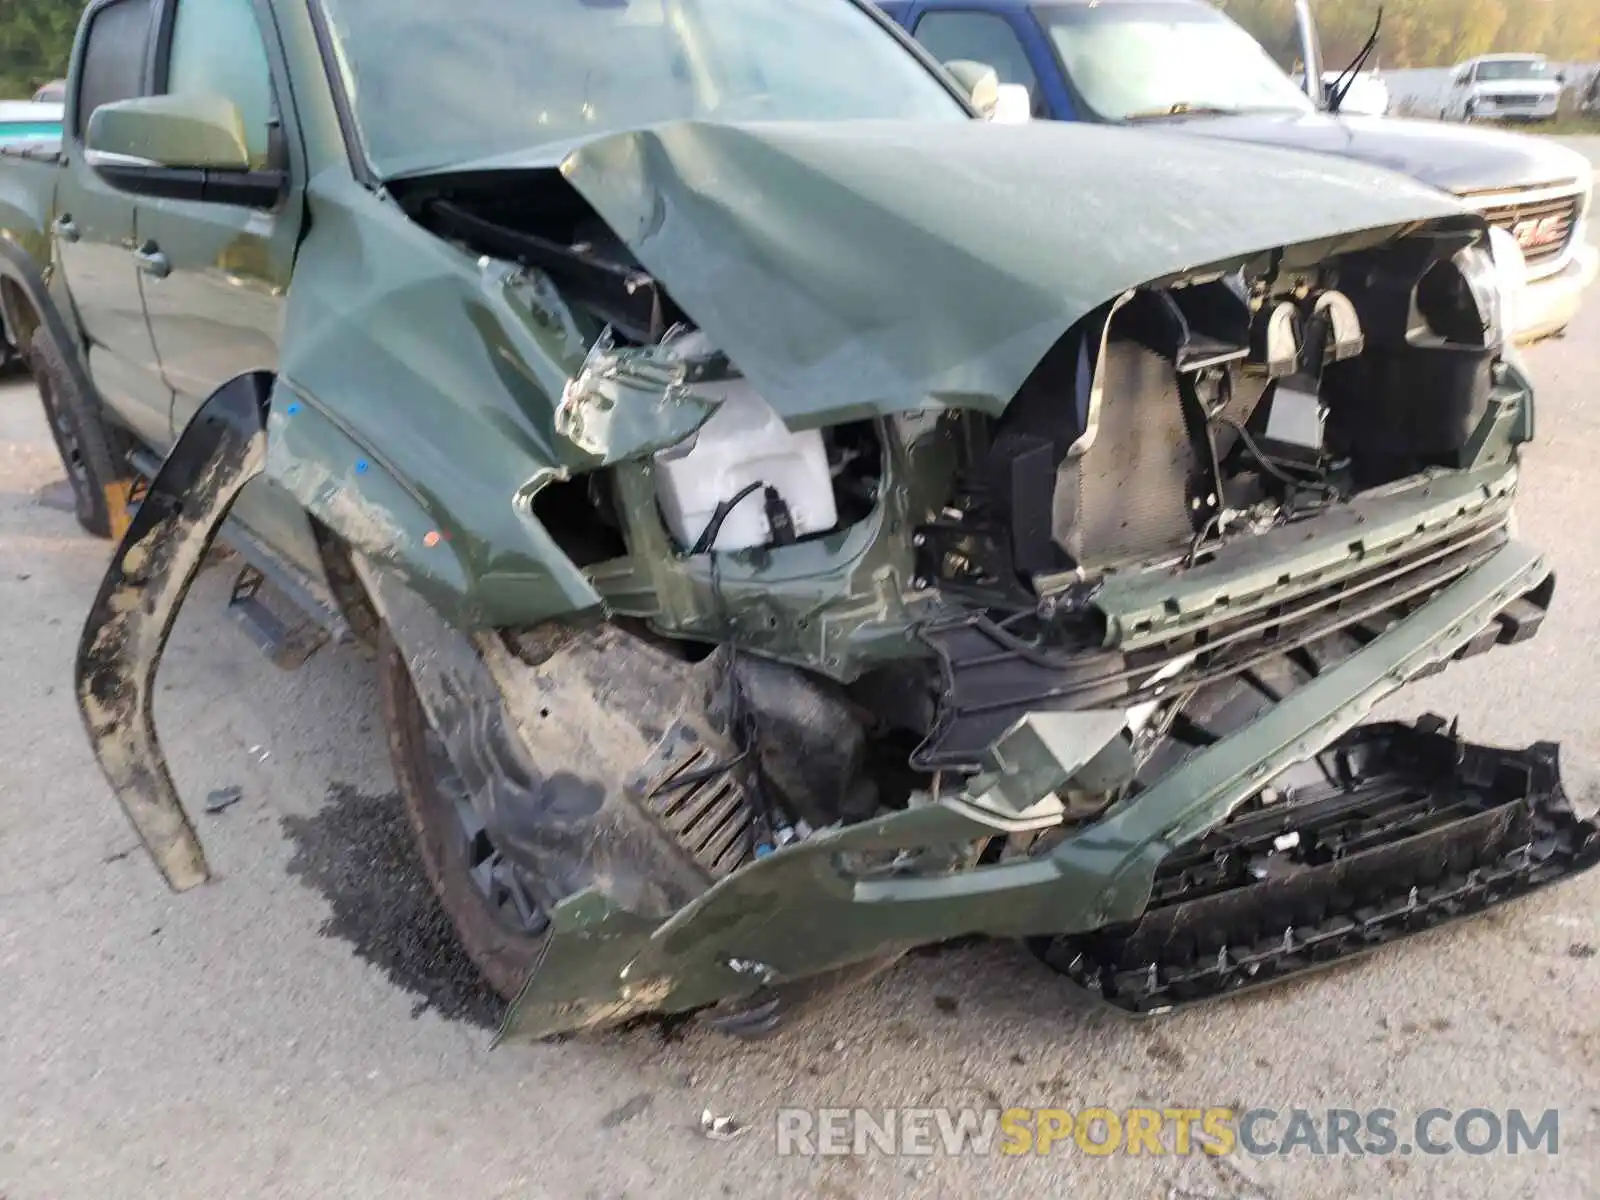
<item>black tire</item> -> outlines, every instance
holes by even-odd
[[[86,396],[51,338],[37,333],[31,341],[26,356],[74,498],[75,515],[82,528],[94,537],[109,538],[120,532],[127,485],[131,475],[125,460],[132,439],[104,419],[95,402]]]
[[[392,765],[425,872],[464,949],[491,987],[508,1001],[514,997],[534,969],[549,934],[532,935],[520,928],[506,905],[495,906],[472,874],[474,846],[470,845],[451,793],[453,772],[433,736],[402,655],[386,631],[379,634],[378,658],[380,695]]]

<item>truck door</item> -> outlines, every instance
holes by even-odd
[[[136,199],[106,184],[87,162],[82,140],[91,114],[101,104],[137,97],[143,93],[148,52],[154,28],[155,0],[113,0],[91,8],[80,44],[68,105],[64,142],[67,161],[58,184],[54,237],[57,257],[87,342],[87,364],[93,383],[109,407],[144,440],[164,449],[170,444],[170,390],[162,373],[144,311],[134,235]]]
[[[913,35],[940,63],[961,59],[981,62],[995,69],[1002,84],[1018,84],[1028,88],[1034,117],[1053,116],[1045,89],[1017,27],[1012,24],[1011,14],[940,7],[908,14]],[[1017,20],[1032,20],[1026,13],[1016,13]]]
[[[286,292],[299,232],[299,207],[286,195],[273,210],[226,203],[147,198],[140,202],[136,231],[142,253],[155,264],[144,285],[145,308],[166,378],[174,393],[171,417],[173,435],[181,432],[196,409],[223,383],[249,370],[277,371]],[[216,94],[233,101],[242,117],[253,169],[286,167],[284,142],[266,42],[251,0],[167,0],[163,7],[170,31],[156,57],[153,95]]]
[[[209,396],[232,378],[257,370],[277,372],[288,286],[301,226],[303,164],[291,161],[290,115],[283,106],[291,95],[281,57],[268,50],[278,39],[268,9],[249,0],[164,0],[153,71],[153,95],[199,93],[225,96],[239,109],[253,168],[284,170],[294,182],[272,207],[172,199],[141,199],[136,225],[140,253],[150,266],[144,287],[145,309],[172,395],[169,430],[176,439]],[[319,572],[309,524],[299,506],[266,479],[250,484],[233,509],[232,521],[313,579]]]

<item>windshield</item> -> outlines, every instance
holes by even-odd
[[[676,120],[970,119],[946,85],[853,0],[381,0],[323,0],[335,51],[368,158],[381,176],[491,157],[539,145]]]
[[[1475,75],[1478,81],[1541,81],[1553,79],[1554,75],[1548,62],[1540,60],[1495,60],[1479,62]]]
[[[1245,31],[1221,13],[1199,5],[1152,0],[1148,3],[1122,3],[1100,6],[1076,4],[1038,8],[1038,17],[1047,29],[1069,79],[1085,103],[1100,117],[1113,120],[1158,116],[1186,110],[1240,112],[1276,110],[1312,111],[1311,101]]]

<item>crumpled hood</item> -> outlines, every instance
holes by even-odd
[[[1578,153],[1542,138],[1462,124],[1381,117],[1342,116],[1319,112],[1301,115],[1276,113],[1185,119],[1172,127],[1190,135],[1314,151],[1388,168],[1440,189],[1458,194],[1512,187],[1553,184],[1590,178],[1591,165]]]
[[[1218,144],[1175,135],[1051,123],[1001,127],[984,123],[835,122],[750,125],[680,123],[599,138],[568,153],[561,171],[676,301],[787,419],[801,425],[944,404],[1001,412],[1046,352],[1075,322],[1130,288],[1259,252],[1461,214],[1452,199],[1388,172],[1326,156]]]

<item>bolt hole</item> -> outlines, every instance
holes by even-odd
[[[550,715],[550,710],[547,708],[541,708],[539,714],[542,719],[548,719]]]

